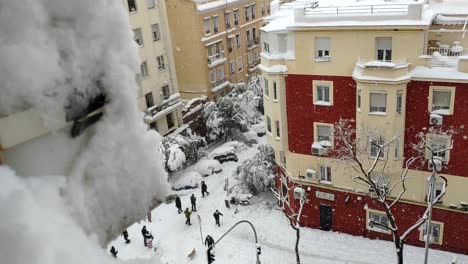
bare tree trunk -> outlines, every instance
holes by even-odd
[[[397,248],[398,252],[397,250],[398,262],[398,264],[402,264],[404,263],[403,258],[403,250],[404,244],[402,241],[401,243],[398,249]]]
[[[296,240],[295,247],[296,259],[296,263],[298,264],[302,263],[300,261],[299,249],[300,235],[300,230],[299,228],[295,228],[296,230]]]

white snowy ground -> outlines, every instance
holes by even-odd
[[[177,213],[174,203],[161,205],[152,212],[152,224],[145,220],[135,224],[128,229],[131,240],[131,244],[125,244],[122,236],[110,244],[107,250],[113,245],[119,250],[118,259],[125,260],[140,258],[161,258],[163,263],[174,264],[192,263],[197,264],[207,263],[206,250],[201,241],[198,217],[200,215],[204,238],[208,233],[216,240],[236,222],[245,219],[253,222],[256,227],[262,249],[261,259],[262,263],[279,264],[295,263],[294,245],[295,241],[295,233],[288,225],[288,221],[276,205],[273,195],[264,195],[251,199],[252,205],[248,206],[238,206],[239,212],[234,214],[235,208],[227,209],[224,204],[225,192],[223,188],[225,178],[230,177],[238,164],[254,155],[256,149],[255,145],[238,153],[239,163],[231,162],[222,164],[223,172],[204,178],[208,186],[209,195],[202,199],[200,189],[177,192],[181,197],[183,208],[190,207],[189,197],[193,192],[197,196],[197,212],[192,213],[192,226],[185,226],[185,215]],[[302,263],[339,264],[392,264],[396,263],[392,242],[375,240],[332,232],[328,232],[306,228],[301,231],[300,251]],[[252,232],[249,227],[240,225],[235,229],[216,246],[215,263],[231,264],[255,263],[255,246]],[[424,249],[406,245],[405,250],[405,262],[411,264],[423,262]],[[447,263],[457,254],[442,251],[430,250],[430,263],[438,264]],[[154,243],[157,248],[156,252],[144,247],[140,230],[144,224],[152,232],[155,237]],[[221,221],[221,227],[216,227],[214,222],[213,213],[218,208],[224,215]],[[458,255],[458,263],[468,263],[468,255]],[[197,253],[194,259],[190,260],[186,257],[194,247]],[[178,175],[183,178],[186,173],[195,169],[196,164]],[[264,143],[265,138],[259,140]]]

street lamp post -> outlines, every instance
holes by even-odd
[[[256,264],[261,264],[259,256],[261,251],[262,250],[259,250],[257,235],[256,230],[252,223],[249,221],[245,220],[241,220],[235,224],[218,239],[213,245],[210,249],[220,242],[225,236],[229,233],[237,226],[242,223],[246,223],[247,224],[252,228],[254,235],[256,248],[255,253],[256,251]]]

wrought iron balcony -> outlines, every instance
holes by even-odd
[[[156,106],[153,106],[145,110],[145,114],[148,115],[153,116],[165,109],[176,104],[180,102],[180,97],[176,96],[172,96],[167,100],[165,100],[160,104]]]
[[[211,64],[219,60],[224,59],[224,51],[220,51],[219,53],[212,55],[208,56],[208,64]]]

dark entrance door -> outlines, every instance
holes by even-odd
[[[320,205],[320,229],[326,231],[328,231],[332,229],[332,207],[327,205]]]

